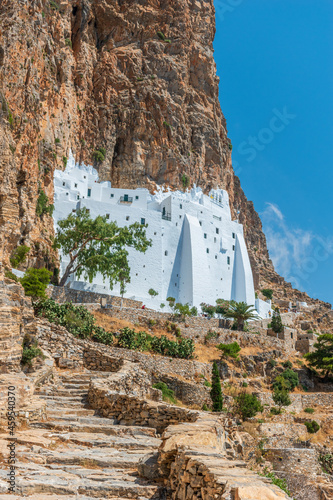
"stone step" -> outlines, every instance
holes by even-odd
[[[132,449],[139,450],[149,448],[157,448],[161,445],[161,440],[155,437],[142,434],[138,434],[134,435],[130,434],[123,434],[119,433],[106,435],[102,434],[84,433],[54,433],[51,437],[57,438],[67,444],[69,443],[73,443],[80,446],[85,446],[97,448],[102,448],[109,447],[123,450]]]
[[[76,403],[81,403],[87,399],[86,397],[78,396],[68,397],[60,396],[44,395],[40,395],[39,398],[48,401],[53,402],[51,401],[55,402],[60,405],[58,406],[60,407],[65,404],[67,405],[65,406],[69,406],[71,402]]]
[[[75,389],[53,388],[52,389],[44,388],[35,393],[39,396],[44,395],[49,396],[70,397],[77,397],[87,395],[88,391],[84,389]]]
[[[114,431],[110,427],[117,424],[117,421],[110,419],[109,424],[105,425],[97,423],[95,424],[91,424],[79,422],[62,420],[58,420],[35,422],[31,423],[31,427],[43,429],[72,432],[81,432],[96,433],[100,433],[108,435],[113,435]]]
[[[52,408],[54,407],[49,406],[47,410],[47,414],[49,417],[65,415],[82,416],[91,416],[95,415],[95,410],[91,409],[79,408],[68,408],[64,407],[60,409],[56,407]]]

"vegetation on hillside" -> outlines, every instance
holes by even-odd
[[[314,351],[309,353],[305,354],[304,358],[305,357],[309,363],[309,365],[319,371],[322,375],[327,376],[333,376],[333,334],[326,333],[318,337],[317,341],[314,345]]]

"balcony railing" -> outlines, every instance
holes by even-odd
[[[120,203],[125,203],[123,204],[132,203],[133,201],[133,197],[123,196],[121,196],[120,199]]]
[[[162,219],[164,220],[171,221],[171,213],[164,213],[166,214],[162,214]]]

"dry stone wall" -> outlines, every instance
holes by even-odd
[[[308,407],[313,408],[317,407],[326,410],[330,411],[333,406],[333,393],[323,393],[315,392],[317,393],[297,394],[290,394],[290,398],[292,402],[291,406],[286,407],[286,412],[292,412],[294,411],[299,412]],[[255,393],[263,405],[275,406],[271,393]]]

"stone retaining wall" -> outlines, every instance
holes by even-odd
[[[292,402],[291,406],[285,407],[287,413],[293,411],[299,412],[308,407],[313,408],[319,407],[319,408],[328,410],[332,409],[333,405],[333,393],[317,393],[297,394],[290,393],[290,397]],[[262,404],[266,404],[270,406],[275,406],[271,393],[256,393]]]
[[[53,299],[57,302],[62,303],[66,302],[81,303],[96,303],[101,304],[102,302],[108,305],[114,305],[121,306],[121,298],[116,296],[72,289],[67,287],[61,287],[49,285],[47,292],[48,296]],[[139,301],[123,298],[123,307],[137,308],[141,309],[143,303]]]

